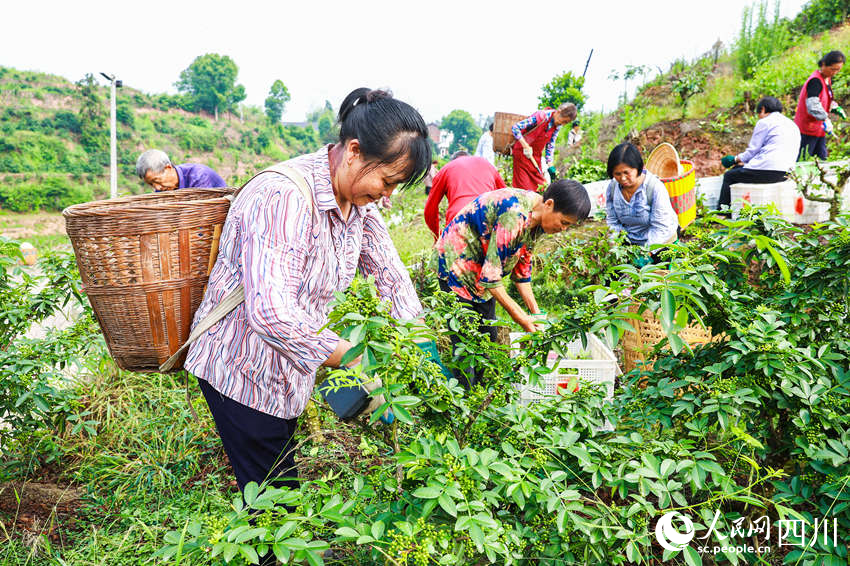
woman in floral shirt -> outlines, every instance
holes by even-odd
[[[444,230],[436,245],[441,290],[454,292],[459,301],[480,314],[484,320],[495,320],[495,302],[499,303],[518,324],[530,332],[535,330],[534,314],[540,313],[531,286],[531,253],[535,240],[544,233],[555,234],[585,219],[590,211],[590,202],[585,188],[576,181],[566,179],[553,182],[542,195],[521,189],[507,188],[485,193],[464,207]],[[531,314],[527,314],[507,293],[501,281],[509,273],[512,277],[520,295]],[[480,331],[495,339],[495,328],[483,321]],[[466,380],[458,376],[460,382],[473,385]]]

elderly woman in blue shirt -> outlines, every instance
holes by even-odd
[[[616,232],[625,231],[631,245],[648,245],[672,243],[677,238],[678,218],[673,209],[665,186],[655,175],[644,169],[644,162],[638,149],[630,143],[622,143],[614,148],[608,158],[607,171],[611,181],[606,191],[607,222],[610,229]]]
[[[748,147],[744,152],[733,157],[729,156],[723,158],[723,166],[735,165],[724,174],[718,204],[718,210],[729,206],[731,202],[731,185],[738,183],[751,183],[758,184],[777,183],[785,180],[787,172],[796,162],[801,141],[801,135],[797,124],[782,114],[783,106],[776,97],[763,97],[756,106],[756,112],[759,119],[755,127]]]

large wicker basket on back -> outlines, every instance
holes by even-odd
[[[217,251],[218,237],[229,210],[231,189],[181,189],[173,191],[99,201],[71,206],[63,211],[67,231],[74,249],[83,285],[105,337],[110,353],[122,369],[154,372],[188,337],[193,314],[201,302],[211,266]]]
[[[512,147],[516,141],[511,130],[514,124],[527,118],[527,115],[500,112],[496,112],[494,116],[494,125],[493,134],[494,152],[506,155],[511,155]]]

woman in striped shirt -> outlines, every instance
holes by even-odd
[[[351,344],[325,327],[334,291],[345,291],[357,272],[374,276],[379,293],[392,303],[392,316],[402,319],[418,318],[422,310],[411,282],[374,203],[400,186],[406,186],[420,180],[432,162],[426,124],[416,110],[385,92],[360,88],[347,95],[339,110],[340,135],[338,143],[282,163],[302,175],[310,192],[301,190],[288,176],[270,170],[249,181],[235,199],[222,232],[220,250],[203,301],[195,317],[196,324],[237,285],[244,284],[245,301],[191,345],[184,367],[197,377],[211,411],[240,488],[253,481],[295,476],[292,438],[297,422],[311,395],[318,366],[338,367]]]

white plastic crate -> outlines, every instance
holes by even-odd
[[[796,186],[791,180],[778,183],[752,184],[748,183],[739,183],[731,185],[730,189],[732,218],[737,218],[739,212],[746,202],[751,206],[761,206],[772,204],[778,208],[781,206],[781,191],[787,191],[791,192],[796,191]]]
[[[719,199],[723,176],[713,176],[711,177],[704,177],[696,179],[696,191],[698,196],[702,196],[706,207],[710,210],[716,210]]]
[[[591,209],[589,215],[591,217],[598,211],[602,211],[606,210],[606,197],[605,193],[610,182],[610,180],[602,180],[600,181],[589,182],[583,184],[588,194],[591,204]]]
[[[559,384],[567,382],[573,375],[577,375],[579,380],[584,380],[605,385],[607,392],[606,399],[613,399],[615,376],[621,373],[614,354],[600,339],[588,333],[588,341],[587,348],[582,348],[581,339],[574,340],[567,345],[570,356],[590,355],[591,359],[559,359],[557,354],[550,352],[547,365],[551,368],[553,372],[543,376],[543,387],[533,387],[526,383],[515,384],[520,393],[520,402],[527,403],[553,397],[558,395],[557,389]],[[523,333],[510,333],[511,344],[516,343]]]
[[[829,204],[806,199],[799,190],[795,182],[790,179],[779,183],[761,184],[753,184],[739,183],[731,186],[731,193],[733,218],[736,218],[745,200],[753,206],[764,205],[771,203],[777,208],[783,217],[790,222],[800,224],[811,224],[828,220],[829,214]]]

